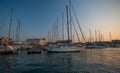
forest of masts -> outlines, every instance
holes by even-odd
[[[59,41],[72,40],[73,44],[75,42],[79,43],[92,42],[102,42],[106,41],[104,40],[104,36],[100,30],[94,30],[94,33],[91,32],[91,29],[85,29],[90,32],[89,33],[89,34],[88,33],[89,37],[87,37],[86,38],[86,33],[84,32],[83,31],[80,25],[78,18],[76,14],[73,6],[69,0],[69,3],[66,7],[66,13],[64,12],[62,12],[61,16],[60,14],[61,18],[60,19],[57,17],[52,27],[48,32],[48,42],[54,42]],[[108,35],[110,37],[110,41],[112,40],[110,31]]]

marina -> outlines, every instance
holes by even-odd
[[[0,16],[0,73],[120,73],[120,31],[118,27],[120,27],[120,20],[119,22],[120,17],[119,12],[120,14],[120,1],[116,0],[106,1],[102,0],[98,1],[94,0],[89,1],[81,0],[28,0],[14,0],[10,1],[4,0],[0,0],[0,11],[1,9]]]

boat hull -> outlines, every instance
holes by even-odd
[[[73,47],[64,47],[60,48],[50,48],[46,50],[50,53],[63,53],[76,52],[81,52],[79,51],[83,48],[77,47],[79,48]]]

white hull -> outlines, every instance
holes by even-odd
[[[57,52],[55,53],[60,52],[81,52],[79,51],[83,49],[80,47],[62,47],[58,48],[54,47],[52,48],[48,48],[44,50],[47,50],[49,52]]]

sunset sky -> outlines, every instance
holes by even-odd
[[[0,31],[2,27],[2,29],[0,37],[4,35],[4,36],[8,34],[8,30],[10,17],[11,8],[15,9],[13,11],[12,30],[12,35],[14,39],[15,37],[15,33],[17,21],[18,18],[21,22],[21,40],[25,40],[27,38],[36,38],[47,37],[47,33],[52,27],[57,17],[58,17],[59,22],[61,22],[61,18],[62,12],[64,13],[64,17],[66,18],[65,7],[68,3],[68,0],[0,0]],[[73,5],[77,16],[82,29],[85,34],[86,38],[88,39],[90,35],[89,32],[90,29],[93,37],[95,36],[95,30],[96,30],[98,34],[98,30],[99,31],[103,34],[104,38],[104,40],[108,40],[110,39],[109,34],[110,31],[111,33],[112,39],[120,39],[120,0],[71,0],[72,4]],[[6,23],[6,27],[2,24]],[[81,34],[79,32],[79,34],[81,38]],[[64,20],[65,22],[63,23],[66,23],[66,20]],[[77,24],[75,24],[76,26],[77,28]]]

